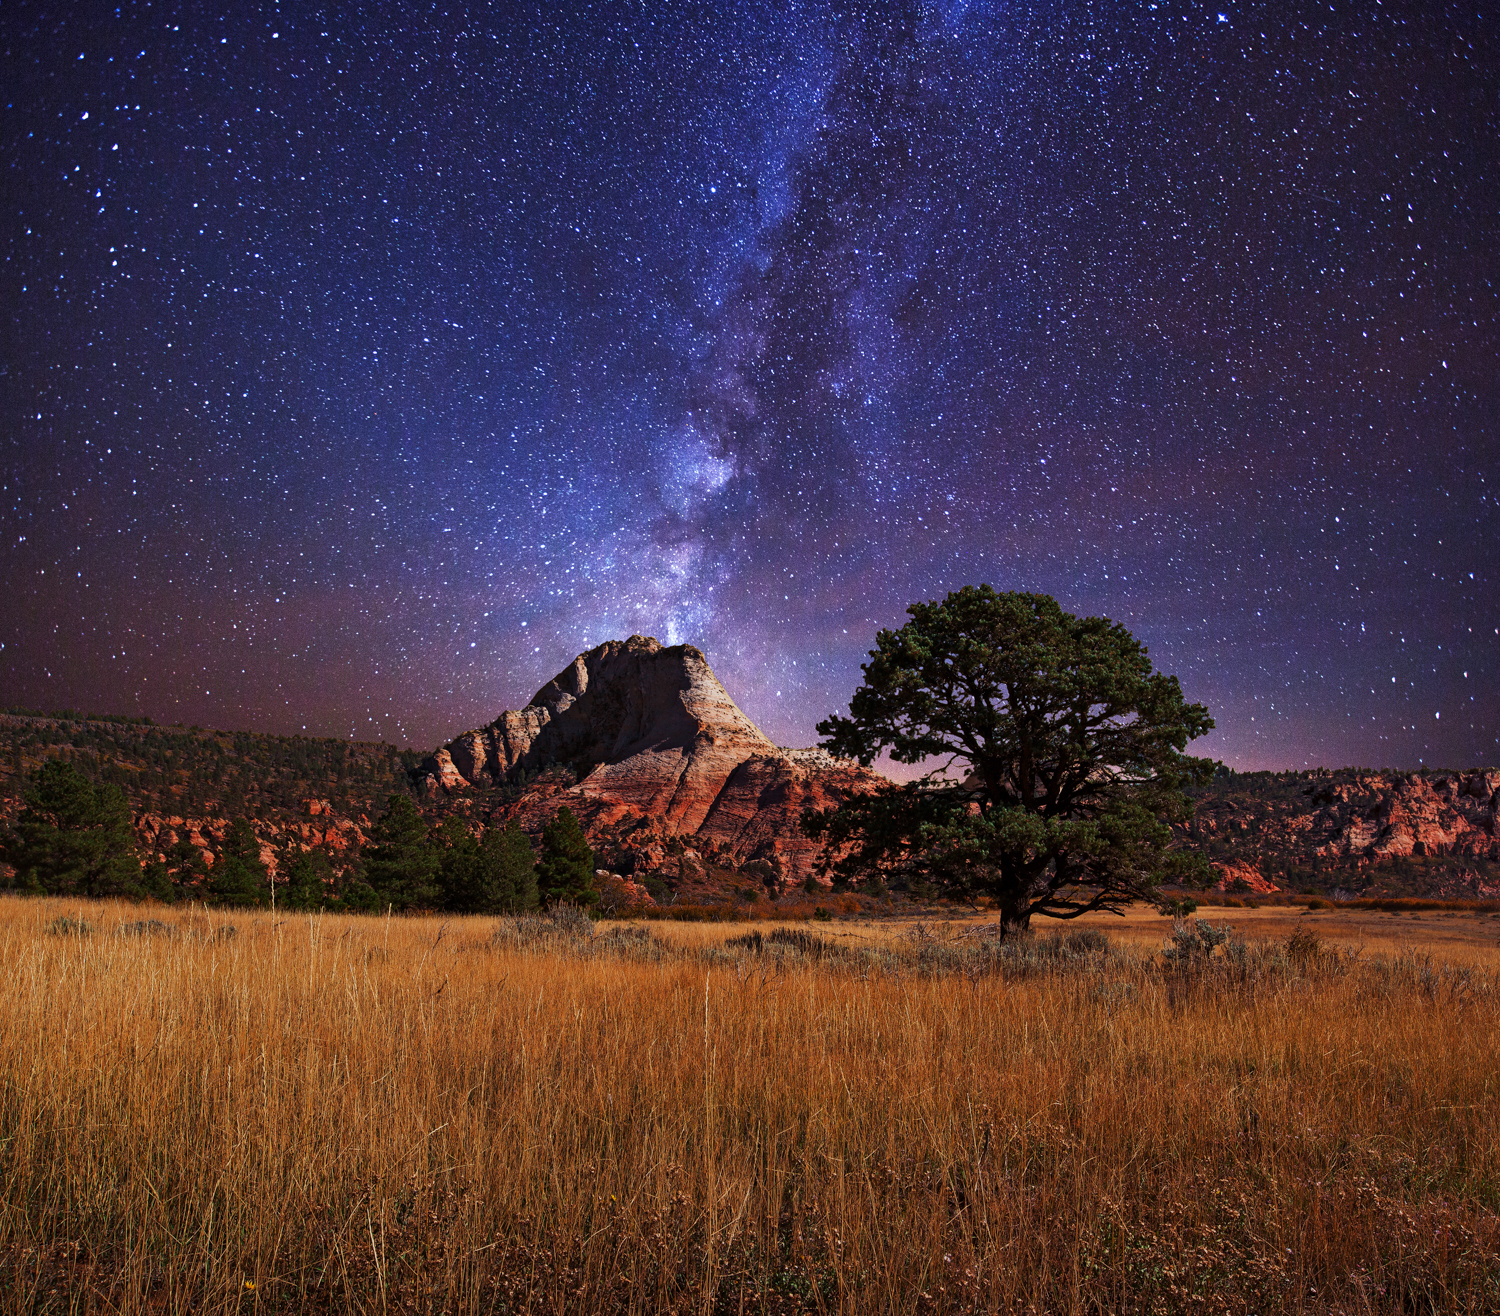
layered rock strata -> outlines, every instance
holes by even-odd
[[[819,750],[778,749],[733,702],[699,649],[689,645],[666,647],[653,638],[634,636],[624,641],[610,641],[578,657],[520,710],[504,712],[487,727],[463,733],[422,765],[431,788],[454,792],[496,784],[562,765],[576,773],[577,783],[559,791],[553,785],[528,792],[510,812],[531,831],[566,804],[591,833],[639,820],[659,836],[698,838],[736,865],[767,861],[784,880],[802,880],[814,869],[820,848],[800,833],[802,810],[827,808],[884,780],[876,774]]]

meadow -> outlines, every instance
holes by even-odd
[[[1302,911],[1201,911],[1250,935],[1214,943],[1151,914],[998,945],[977,922],[735,925],[281,915],[6,898],[0,907],[0,1310],[20,1312],[1492,1312],[1500,1309],[1499,922],[1456,913],[1438,954],[1422,948],[1433,919],[1375,915],[1353,930]]]

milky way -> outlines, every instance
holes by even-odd
[[[906,604],[972,583],[1053,593],[1067,609],[1125,622],[1219,723],[1198,748],[1236,766],[1479,764],[1500,761],[1500,351],[1500,51],[1494,15],[1452,5],[1327,2],[1296,7],[1125,3],[892,7],[605,5],[352,15],[347,7],[5,6],[4,502],[0,701],[151,715],[163,720],[432,744],[519,704],[581,648],[636,632],[699,645],[744,708],[779,744],[811,744],[816,720],[846,705],[877,627],[900,624]]]

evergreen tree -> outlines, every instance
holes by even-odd
[[[181,835],[166,853],[165,860],[160,866],[165,872],[176,898],[194,899],[202,897],[207,891],[209,870],[202,853],[186,835]]]
[[[493,914],[520,912],[537,906],[536,863],[530,842],[514,820],[505,827],[487,827],[482,840],[476,840],[461,818],[450,817],[439,831],[442,848],[441,879],[446,909],[466,913]]]
[[[490,889],[480,844],[461,817],[454,815],[445,820],[438,830],[437,839],[440,852],[439,883],[442,891],[444,908],[458,913],[477,913],[492,912],[486,907],[491,903],[493,894]]]
[[[503,828],[491,826],[486,832],[481,846],[493,883],[496,903],[492,913],[519,913],[537,908],[539,897],[536,860],[530,841],[514,819]]]
[[[23,809],[13,829],[0,836],[0,854],[16,868],[15,885],[26,891],[56,895],[139,897],[146,893],[132,830],[132,816],[123,794],[116,785],[94,786],[66,761],[50,759],[31,773]]]
[[[440,854],[432,843],[427,825],[409,796],[393,793],[388,799],[387,811],[372,827],[371,842],[363,854],[363,878],[377,898],[377,907],[391,906],[397,909],[436,908],[441,904],[442,893],[439,887]]]
[[[317,910],[331,903],[332,867],[329,857],[321,851],[301,848],[289,839],[278,862],[278,871],[284,878],[284,884],[278,894],[278,903],[290,910]]]
[[[880,630],[847,718],[834,716],[818,724],[824,747],[868,765],[884,750],[898,763],[940,765],[923,778],[850,798],[837,808],[803,815],[806,833],[826,842],[825,866],[838,877],[861,882],[933,883],[956,897],[990,896],[999,908],[1004,931],[1025,931],[1033,915],[1069,918],[1095,910],[1118,911],[1131,900],[1156,899],[1164,882],[1203,885],[1212,877],[1204,858],[1172,848],[1170,825],[1193,816],[1186,788],[1207,782],[1214,764],[1184,754],[1186,744],[1214,727],[1205,707],[1186,703],[1176,678],[1154,672],[1144,647],[1125,628],[1100,617],[1075,618],[1047,595],[997,592],[980,585],[908,609],[911,620],[899,630]]]
[[[226,833],[221,852],[209,875],[208,894],[214,904],[238,907],[262,906],[270,902],[269,869],[261,857],[260,843],[251,823],[242,817],[232,823]]]
[[[178,890],[166,863],[160,859],[152,858],[143,866],[140,882],[141,891],[144,896],[165,903],[174,903],[178,897]]]
[[[336,896],[331,908],[353,913],[369,913],[382,912],[387,905],[364,878],[362,869],[358,864],[344,871],[335,883]]]
[[[594,857],[575,815],[564,805],[543,830],[541,857],[535,868],[541,900],[547,904],[564,903],[587,906],[597,903],[599,895],[593,885]]]

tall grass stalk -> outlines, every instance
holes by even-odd
[[[138,911],[6,900],[0,915],[0,1307],[7,1311],[888,1312],[1494,1311],[1500,1308],[1499,994],[1489,973],[1408,959],[1358,960],[1318,948],[1147,959],[1080,943],[1077,952],[931,949],[901,941],[833,953],[804,937],[726,947],[726,930],[698,926],[580,939],[493,921],[248,915],[160,915],[165,930],[119,936]]]

